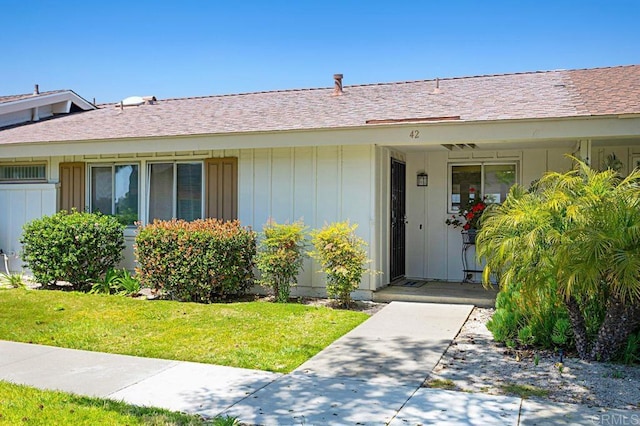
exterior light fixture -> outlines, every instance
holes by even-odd
[[[423,172],[419,172],[417,175],[417,186],[420,187],[427,187],[428,185],[428,176],[427,174]]]

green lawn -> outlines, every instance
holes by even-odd
[[[166,301],[147,301],[115,296],[86,294],[73,292],[12,289],[0,291],[0,339],[95,351],[168,359],[190,361],[279,372],[289,372],[332,342],[368,318],[366,314],[298,304],[280,304],[257,302],[207,305]]]
[[[132,406],[127,404],[98,398],[84,397],[57,391],[44,391],[29,387],[0,381],[0,423],[5,424],[71,425],[198,425],[205,423],[198,417],[169,411],[161,409]],[[214,421],[208,424],[216,424]]]

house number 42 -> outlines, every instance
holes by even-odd
[[[418,130],[413,130],[409,133],[409,137],[412,139],[418,139],[420,131]]]

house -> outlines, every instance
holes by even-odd
[[[190,219],[207,216],[238,220],[258,230],[270,217],[280,222],[302,219],[313,228],[328,222],[347,219],[359,225],[358,234],[367,241],[372,268],[383,273],[364,278],[355,297],[371,298],[372,292],[401,277],[459,281],[463,278],[460,231],[445,226],[445,220],[476,191],[491,195],[497,202],[504,198],[513,181],[527,185],[548,170],[567,171],[572,165],[566,154],[577,155],[597,166],[612,152],[624,163],[623,173],[640,164],[640,64],[605,68],[553,71],[344,86],[342,75],[334,75],[334,87],[159,100],[134,97],[119,103],[0,130],[0,168],[15,168],[14,175],[0,184],[0,201],[5,210],[0,225],[0,247],[12,254],[11,268],[19,269],[19,239],[22,224],[35,217],[74,207],[118,215],[127,225],[124,266],[134,268],[133,245],[135,230],[132,222],[176,217]],[[309,260],[299,280],[299,294],[324,294],[324,280]],[[42,170],[36,177],[25,171],[36,164]]]

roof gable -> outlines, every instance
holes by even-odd
[[[44,92],[41,93],[36,90],[33,94],[24,94],[4,96],[0,96],[0,128],[19,125],[30,122],[34,122],[61,114],[67,114],[74,111],[79,110],[85,111],[97,108],[70,90],[60,90]]]

